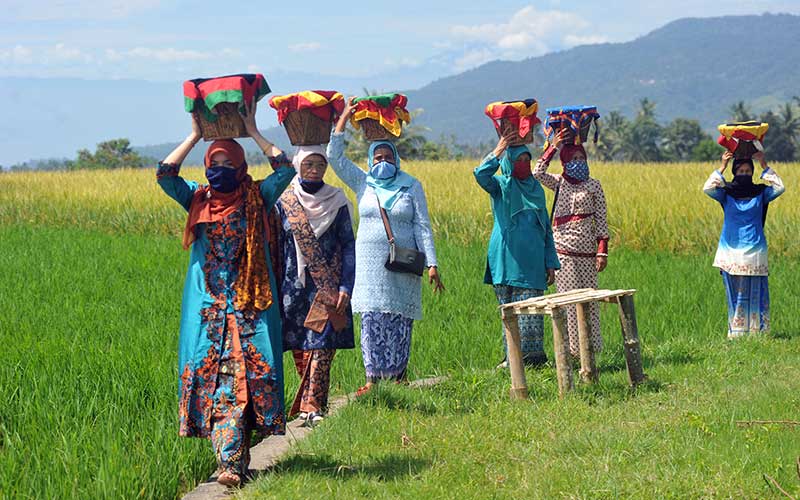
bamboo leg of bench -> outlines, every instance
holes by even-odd
[[[512,399],[526,399],[528,396],[528,392],[521,349],[521,344],[518,320],[518,316],[512,312],[503,311],[503,323],[506,340],[507,349],[508,365],[510,370],[512,386],[510,392]]]
[[[590,307],[591,303],[577,303],[576,308],[579,336],[580,360],[581,366],[580,373],[580,377],[583,382],[590,383],[595,383],[598,379],[598,372],[596,366],[594,353],[592,349],[590,338],[591,330],[591,320]]]
[[[559,397],[563,398],[565,394],[573,389],[573,380],[571,364],[569,358],[567,342],[567,334],[566,315],[561,307],[555,307],[552,312],[552,317],[554,349],[554,354],[559,391]]]
[[[619,305],[619,310],[623,341],[624,352],[631,386],[635,386],[642,382],[646,377],[643,371],[639,337],[634,305],[633,295],[620,296],[618,301]]]

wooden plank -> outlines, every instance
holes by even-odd
[[[521,349],[521,344],[518,321],[518,316],[510,314],[504,315],[502,320],[506,339],[508,364],[510,370],[512,386],[510,392],[512,399],[527,399],[528,392]]]
[[[580,360],[581,365],[580,374],[581,380],[586,383],[596,383],[598,379],[598,371],[596,367],[594,353],[591,344],[590,336],[591,332],[591,313],[589,304],[579,303],[575,305],[578,324],[579,336]]]
[[[622,331],[624,352],[631,386],[635,386],[644,381],[646,377],[643,371],[639,338],[635,312],[633,295],[619,296],[619,308],[620,320]]]
[[[574,304],[597,301],[610,302],[616,302],[616,298],[619,297],[633,294],[636,290],[619,290],[615,291],[604,291],[584,292],[574,297],[561,297],[555,300],[544,300],[538,299],[537,302],[520,302],[507,305],[517,314],[550,314],[553,308]]]
[[[559,391],[559,397],[563,398],[565,394],[573,389],[573,382],[572,369],[568,353],[566,315],[563,309],[555,308],[552,313],[553,336],[554,342],[554,354]]]

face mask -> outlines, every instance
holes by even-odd
[[[397,167],[393,164],[386,161],[382,161],[374,164],[370,169],[370,174],[373,178],[378,179],[390,179],[394,177],[397,173]]]
[[[531,160],[521,159],[517,159],[513,164],[512,177],[520,180],[524,180],[532,175],[531,168]]]
[[[240,180],[237,178],[238,174],[238,170],[222,166],[214,166],[206,169],[206,176],[212,189],[222,193],[229,193],[235,190],[240,184]]]
[[[566,175],[574,179],[581,181],[585,181],[589,179],[589,169],[588,164],[586,160],[580,159],[575,159],[570,161],[564,165],[564,171]]]
[[[752,175],[744,174],[734,175],[734,180],[733,182],[738,185],[743,186],[751,185],[753,184]]]
[[[313,181],[302,179],[300,181],[301,188],[308,193],[313,194],[319,191],[324,185],[324,181]]]

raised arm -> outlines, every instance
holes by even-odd
[[[721,168],[713,170],[703,187],[703,192],[710,197],[721,203],[723,203],[727,195],[723,188],[726,182],[722,174],[724,172],[733,156],[732,152],[725,151],[722,156]]]
[[[166,194],[177,201],[182,207],[188,211],[193,196],[198,186],[197,182],[187,181],[179,175],[181,165],[189,153],[201,138],[200,127],[192,114],[192,131],[187,138],[172,151],[163,161],[159,162],[156,172],[157,181],[159,185]]]
[[[548,173],[547,170],[551,161],[558,153],[565,138],[568,133],[566,129],[559,132],[554,138],[552,143],[539,159],[536,164],[533,173],[534,178],[540,182],[544,186],[554,191],[558,188],[561,178],[559,175]]]
[[[763,153],[758,153],[752,158],[759,160],[763,170],[761,175],[761,179],[767,182],[768,186],[765,190],[764,193],[767,202],[770,202],[777,198],[785,192],[785,187],[783,181],[773,169],[768,166]]]
[[[341,180],[356,193],[360,193],[364,188],[366,184],[367,173],[360,168],[348,158],[345,155],[344,135],[349,118],[354,111],[353,101],[356,97],[351,97],[345,107],[337,123],[328,145],[327,152],[329,162],[334,171]]]
[[[292,163],[283,151],[264,137],[258,129],[255,116],[257,107],[255,101],[246,104],[245,112],[240,112],[247,133],[256,143],[267,158],[274,171],[260,183],[260,191],[267,210],[271,209],[277,201],[296,173]]]
[[[506,150],[509,142],[506,137],[501,137],[498,141],[497,145],[494,150],[485,157],[480,165],[474,169],[473,173],[476,180],[480,187],[494,197],[499,196],[501,192],[500,186],[498,181],[495,177],[495,173],[499,167],[499,159]]]

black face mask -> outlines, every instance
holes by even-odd
[[[744,187],[753,185],[752,175],[744,174],[739,174],[734,176],[733,184]]]
[[[301,188],[306,192],[310,194],[314,194],[320,190],[324,185],[324,181],[313,181],[302,179],[300,181]]]
[[[212,189],[221,193],[229,193],[235,190],[239,186],[241,182],[238,178],[238,173],[237,169],[230,168],[222,166],[213,166],[206,169],[206,176]]]

